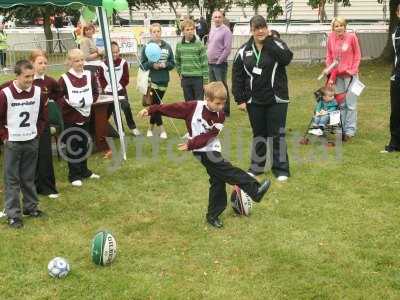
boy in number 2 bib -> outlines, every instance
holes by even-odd
[[[34,68],[30,62],[26,60],[21,60],[16,63],[15,68],[16,79],[12,82],[0,92],[0,137],[4,143],[4,159],[5,197],[5,212],[7,216],[9,226],[12,228],[21,228],[23,225],[22,214],[33,217],[39,217],[43,216],[43,212],[38,209],[38,198],[34,181],[35,181],[36,166],[38,155],[38,137],[43,131],[44,127],[47,122],[47,114],[46,99],[42,93],[41,88],[33,85]],[[21,214],[20,195],[22,191],[23,209]]]

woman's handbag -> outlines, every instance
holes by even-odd
[[[153,96],[151,91],[151,87],[148,87],[147,92],[144,96],[143,94],[142,101],[142,105],[145,106],[149,106],[153,104]]]

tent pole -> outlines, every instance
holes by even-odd
[[[111,49],[111,41],[109,32],[109,28],[105,9],[102,7],[97,7],[97,11],[99,18],[99,25],[100,25],[105,48],[106,58],[109,68],[109,73],[111,84],[112,89],[112,93],[116,115],[118,131],[120,139],[121,147],[121,151],[123,155],[123,159],[125,160],[127,159],[126,152],[125,138],[123,130],[122,123],[120,107],[118,97],[118,92],[115,73]]]

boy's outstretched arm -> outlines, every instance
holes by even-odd
[[[180,102],[169,104],[151,105],[151,106],[139,112],[139,116],[142,117],[154,114],[155,113],[159,113],[162,115],[178,119],[187,119],[192,112],[194,111],[195,107],[196,107],[197,101],[190,101],[188,102]],[[148,111],[144,113],[144,110]]]

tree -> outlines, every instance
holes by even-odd
[[[50,5],[42,5],[38,6],[34,6],[28,9],[24,6],[18,6],[7,9],[1,11],[6,15],[6,19],[13,17],[20,19],[25,19],[34,20],[39,18],[43,18],[43,26],[46,40],[47,40],[46,48],[47,52],[52,53],[53,51],[53,36],[51,28],[51,17],[63,13],[77,17],[79,17],[79,13],[78,9],[69,7],[57,7]]]
[[[237,0],[236,3],[238,5],[244,7],[248,6],[252,6],[255,12],[258,12],[259,7],[263,6],[261,5],[266,5],[267,7],[267,19],[271,20],[272,19],[276,19],[278,16],[283,14],[283,9],[281,5],[280,4],[281,0]]]
[[[384,60],[384,61],[391,62],[393,61],[394,53],[392,42],[392,37],[391,35],[395,28],[398,24],[399,22],[398,18],[396,14],[397,7],[400,3],[399,0],[390,0],[389,5],[389,10],[390,14],[389,25],[388,36],[387,40],[386,45],[380,57],[380,58]],[[382,0],[381,0],[377,2],[382,2]]]
[[[308,0],[308,5],[311,6],[312,9],[318,9],[318,14],[320,22],[325,22],[326,20],[326,14],[325,7],[326,3],[330,3],[334,2],[338,3],[342,3],[342,6],[349,6],[351,5],[350,0]],[[383,0],[378,0],[378,2],[381,1]]]

